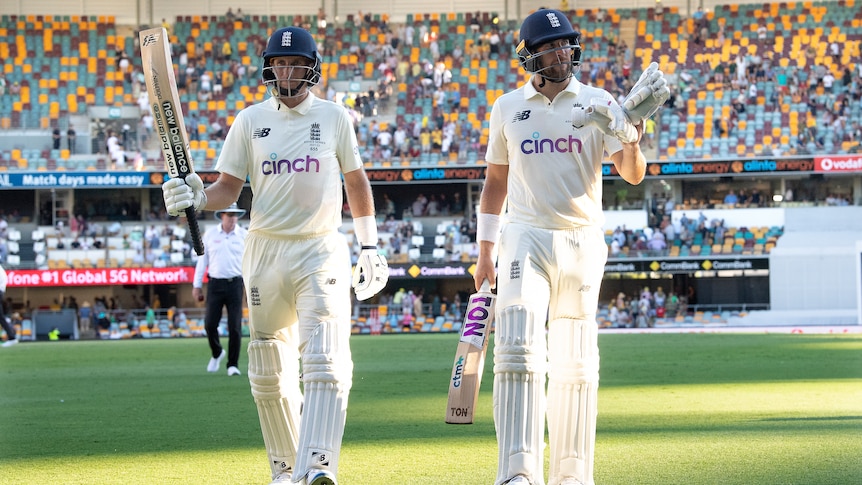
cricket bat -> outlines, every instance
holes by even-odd
[[[141,50],[142,64],[155,125],[168,173],[171,178],[184,178],[194,171],[189,149],[189,139],[186,132],[172,61],[169,38],[165,28],[158,27],[141,31],[139,35]],[[204,255],[204,248],[194,207],[190,207],[185,210],[194,249],[197,255]]]
[[[493,321],[496,296],[490,290],[490,281],[484,280],[478,293],[471,295],[468,302],[453,365],[449,386],[446,423],[453,424],[472,424],[481,383],[489,334]]]

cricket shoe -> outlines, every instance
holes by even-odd
[[[306,478],[306,485],[337,485],[334,475],[330,472],[326,470],[312,469],[308,474]]]
[[[560,485],[583,485],[582,482],[574,478],[569,477],[564,479],[560,482]]]
[[[522,475],[519,475],[506,482],[506,485],[531,485],[531,483],[526,477]]]
[[[292,479],[292,469],[288,468],[279,473],[273,480],[270,485],[280,485],[289,484],[293,483],[291,479]]]
[[[226,357],[226,353],[224,349],[222,349],[221,354],[216,358],[211,358],[207,366],[207,371],[211,373],[217,372],[223,359]]]
[[[241,371],[235,366],[231,366],[227,368],[227,375],[230,376],[241,375]]]
[[[10,347],[19,343],[20,342],[16,339],[12,339],[7,341],[2,344],[2,347]]]

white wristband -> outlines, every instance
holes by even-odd
[[[372,246],[376,247],[378,240],[378,234],[375,216],[361,216],[353,219],[355,235],[361,246]]]
[[[496,244],[500,227],[500,216],[495,214],[483,213],[479,213],[477,216],[477,241],[489,241]]]

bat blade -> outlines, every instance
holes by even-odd
[[[472,424],[481,383],[490,330],[493,322],[496,297],[490,290],[490,283],[485,280],[479,292],[470,296],[461,331],[449,384],[448,400],[446,414],[446,424]]]
[[[172,63],[169,38],[165,28],[159,27],[140,31],[139,35],[141,48],[142,63],[145,76],[150,105],[153,112],[154,123],[168,173],[171,178],[184,178],[194,172],[192,160],[190,156],[189,141],[186,131]],[[194,207],[188,207],[185,212],[188,221],[190,234],[196,254],[203,255],[204,249]]]

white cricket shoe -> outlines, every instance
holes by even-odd
[[[235,366],[231,366],[227,368],[227,375],[230,376],[241,375],[241,371]]]
[[[289,484],[293,483],[291,480],[292,476],[292,469],[288,468],[278,474],[271,483],[270,485]]]
[[[519,475],[506,482],[507,485],[531,485],[531,483],[527,478],[522,475]]]
[[[334,475],[330,472],[326,470],[312,469],[306,477],[306,485],[337,485]]]
[[[207,366],[207,371],[211,373],[217,372],[223,359],[227,356],[224,348],[218,358],[211,358]]]
[[[12,339],[7,341],[2,344],[2,347],[10,347],[19,343],[19,342],[16,337],[16,339]]]

